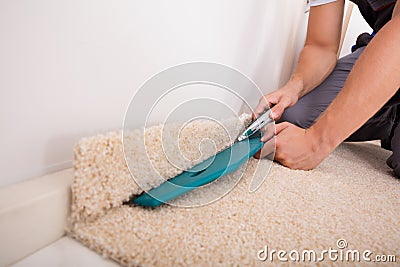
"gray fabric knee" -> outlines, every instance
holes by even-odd
[[[305,129],[310,127],[314,122],[320,113],[321,112],[313,112],[311,108],[306,106],[297,104],[298,105],[293,106],[286,110],[285,111],[282,116],[278,122],[285,122],[283,121],[289,122],[297,126]]]
[[[361,54],[364,48],[361,48],[356,51],[338,60],[337,64],[331,74],[318,86],[313,90],[299,99],[295,105],[287,109],[283,114],[281,118],[277,123],[286,121],[296,125],[302,128],[309,128],[319,116],[329,105],[341,90],[354,64]]]

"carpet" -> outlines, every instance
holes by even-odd
[[[316,169],[309,171],[291,170],[271,161],[250,159],[248,165],[237,171],[243,173],[233,189],[216,201],[199,207],[187,208],[164,205],[154,209],[128,205],[129,198],[143,191],[131,177],[124,159],[121,132],[110,133],[82,139],[75,147],[75,177],[72,186],[72,203],[68,234],[105,257],[110,258],[125,266],[259,266],[295,263],[308,266],[377,265],[379,260],[394,261],[384,266],[398,266],[400,259],[400,181],[384,163],[390,152],[381,149],[377,143],[346,143],[341,145]],[[186,156],[182,166],[187,168],[229,145],[230,140],[222,137],[213,141],[213,149],[199,151],[191,145],[181,146]],[[195,121],[193,127],[179,137],[186,142],[192,138],[198,138],[192,143],[197,145],[206,136],[223,136],[217,125],[207,124],[198,129]],[[183,196],[183,200],[190,198],[201,198],[226,185],[231,186],[236,177],[234,173],[221,178],[211,187]],[[181,170],[168,165],[159,152],[149,156],[157,167],[159,175],[167,179],[177,175]],[[132,132],[131,164],[138,163],[137,175],[150,172],[141,163],[141,151],[135,151],[135,140],[143,139],[142,131]],[[154,126],[144,132],[144,137],[153,148],[157,148],[161,126]],[[248,189],[252,178],[262,178],[270,171],[264,182],[257,191],[250,193]],[[151,175],[144,182],[150,189],[163,180]],[[244,125],[231,131],[238,133]],[[246,125],[247,117],[240,120]]]

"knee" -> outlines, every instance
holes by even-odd
[[[282,122],[286,121],[305,129],[310,127],[314,122],[315,120],[315,116],[310,108],[307,107],[303,105],[298,105],[298,104],[285,110],[278,122]]]

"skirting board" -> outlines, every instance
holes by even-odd
[[[7,266],[40,249],[60,238],[65,232],[66,221],[69,211],[71,200],[71,195],[70,186],[73,179],[73,171],[71,168],[61,171],[2,188],[0,188],[0,236],[1,240],[0,247],[0,266]]]

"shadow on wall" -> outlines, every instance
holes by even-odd
[[[78,140],[84,135],[80,134],[61,134],[63,135],[54,136],[48,140],[42,162],[42,166],[46,166],[46,168],[38,171],[42,175],[54,172],[63,169],[72,167],[73,155],[73,149]],[[64,151],[70,151],[70,156],[68,160],[65,160],[65,155]]]
[[[120,130],[118,129],[104,129],[100,131],[95,131],[75,133],[65,134],[54,136],[48,140],[42,162],[42,166],[46,166],[46,168],[37,171],[37,175],[39,176],[58,171],[63,169],[72,167],[74,154],[73,151],[75,146],[83,136],[90,136],[98,134],[106,133],[115,130]],[[69,151],[70,157],[69,155],[68,160],[65,160],[65,151]]]
[[[0,34],[4,37],[0,43],[0,66],[1,72],[0,87],[4,88],[0,104],[2,127],[7,130],[3,132],[0,157],[3,162],[3,174],[0,185],[7,185],[62,168],[70,163],[73,145],[79,137],[94,134],[107,128],[121,127],[125,110],[133,93],[147,78],[163,69],[183,62],[202,61],[216,62],[234,67],[250,77],[265,92],[272,90],[290,74],[296,38],[294,34],[304,10],[303,1],[281,0],[243,1],[237,0],[207,1],[112,1],[60,1],[42,0],[35,2],[24,0],[0,3]],[[254,107],[261,95],[251,95],[249,104]],[[237,92],[246,98],[246,87]],[[239,110],[242,103],[229,103]]]

